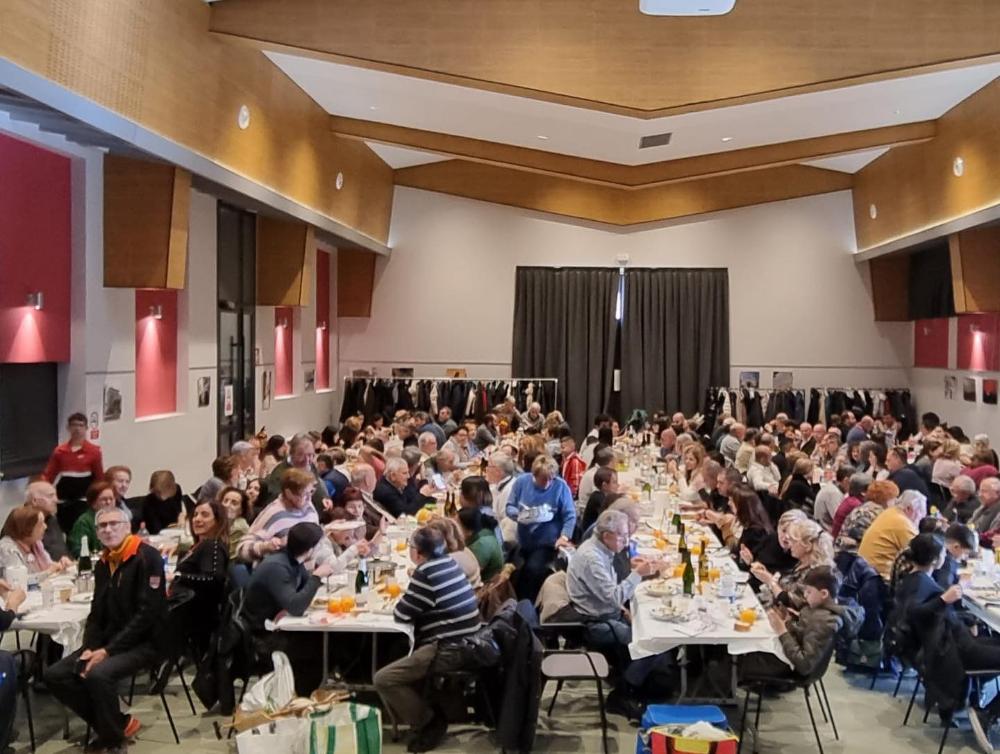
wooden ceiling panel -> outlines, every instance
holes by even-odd
[[[630,190],[462,160],[453,160],[395,170],[396,185],[422,189],[617,226],[629,226],[823,193],[851,189],[851,175],[799,165],[772,168],[739,175],[728,175]]]
[[[653,114],[733,103],[842,85],[1000,53],[1000,3],[977,0],[882,0],[876,2],[813,0],[738,0],[732,13],[719,17],[671,18],[644,16],[638,10],[638,0],[508,0],[486,3],[476,0],[402,0],[391,4],[362,0],[235,0],[212,5],[212,31],[332,55],[346,62],[493,90],[622,112]]]

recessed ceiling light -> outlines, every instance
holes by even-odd
[[[342,172],[338,172],[335,179],[335,186],[338,191],[342,189],[344,185],[344,176]]]
[[[961,177],[964,175],[965,165],[963,157],[956,157],[953,162],[952,168],[953,174],[957,177]]]
[[[242,131],[249,127],[251,114],[248,105],[243,105],[239,108],[237,120],[238,126]]]
[[[378,107],[373,105],[369,107],[370,111],[375,111],[379,108],[376,108]]]
[[[896,115],[900,115],[901,114],[901,110],[898,108],[894,110],[894,114]]]
[[[726,136],[721,138],[721,141],[727,143],[735,139],[731,136]]]
[[[876,204],[872,203],[869,207],[869,214],[871,219],[873,220],[877,218],[878,212]]]
[[[545,135],[537,135],[537,138],[540,140],[549,140],[549,137]]]

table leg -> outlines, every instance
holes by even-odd
[[[687,647],[681,647],[679,651],[681,687],[678,701],[682,700],[686,697],[688,688],[687,661]]]
[[[330,679],[329,674],[329,644],[328,646],[330,632],[325,631],[322,632],[323,640],[323,664],[322,681],[321,686],[327,686]]]

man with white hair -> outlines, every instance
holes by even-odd
[[[1000,527],[1000,488],[1000,479],[993,477],[989,477],[982,480],[979,487],[980,506],[973,514],[969,523],[975,526],[976,530],[982,533]]]
[[[422,432],[418,437],[418,447],[423,455],[427,458],[432,457],[439,449],[437,438],[432,432]]]
[[[976,485],[972,477],[960,474],[954,478],[949,486],[951,499],[941,513],[948,521],[967,524],[976,510],[980,507],[981,503],[976,494]]]
[[[312,497],[312,502],[318,514],[333,507],[332,500],[328,495],[325,483],[320,479],[315,466],[315,447],[313,439],[307,433],[301,433],[294,436],[289,443],[290,450],[288,459],[279,463],[263,482],[258,506],[265,506],[280,497],[282,492],[282,479],[285,472],[292,468],[311,473],[317,480]]]
[[[528,431],[541,432],[544,425],[545,418],[541,411],[541,405],[537,402],[533,402],[521,416],[521,429]]]
[[[42,545],[54,562],[69,556],[65,535],[59,525],[56,513],[58,501],[56,489],[52,484],[46,481],[31,482],[27,487],[25,504],[33,507],[43,513],[46,529],[42,539]]]
[[[485,476],[490,485],[490,489],[493,500],[495,518],[499,523],[504,543],[514,544],[517,540],[517,523],[506,516],[507,502],[511,494],[512,486],[517,474],[517,466],[513,459],[504,452],[494,452],[490,457],[485,470]]]
[[[802,422],[799,427],[800,441],[800,450],[807,455],[811,455],[816,446],[816,440],[813,436],[813,426],[807,422]]]
[[[916,490],[905,490],[892,505],[876,517],[865,533],[858,549],[858,554],[868,562],[888,584],[890,580],[893,565],[898,556],[918,533],[918,523],[927,513],[927,498]]]
[[[584,541],[569,563],[566,582],[570,605],[555,616],[555,620],[566,620],[571,612],[587,626],[585,639],[588,649],[601,652],[607,656],[620,674],[624,673],[630,662],[628,647],[632,636],[630,623],[623,612],[644,577],[654,573],[654,563],[643,558],[633,558],[630,572],[624,580],[619,581],[615,566],[615,557],[628,546],[630,535],[629,517],[625,512],[618,510],[604,510],[596,521],[593,535]],[[627,685],[623,680],[609,696],[609,707],[630,717],[634,717],[634,705]]]
[[[434,502],[434,498],[429,497],[430,488],[426,485],[418,491],[405,458],[391,458],[387,460],[384,474],[377,484],[373,494],[374,501],[378,503],[392,516],[397,518],[402,515],[414,515],[427,504]]]
[[[232,445],[231,454],[237,461],[238,475],[238,481],[237,485],[241,490],[245,490],[249,482],[259,477],[259,467],[260,463],[258,450],[249,442],[241,440]]]
[[[730,427],[729,432],[722,440],[719,447],[721,453],[730,465],[735,464],[737,454],[742,444],[746,431],[746,427],[741,423],[735,421]]]

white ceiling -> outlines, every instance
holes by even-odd
[[[331,114],[468,137],[625,164],[642,164],[857,130],[934,119],[1000,75],[1000,62],[729,107],[647,120],[601,112],[275,52],[264,53],[318,103]],[[672,131],[671,144],[638,151],[640,136]]]
[[[442,155],[373,142],[365,142],[386,164],[395,169],[448,160],[452,157]]]
[[[881,147],[848,154],[808,161],[801,164],[848,173],[855,173],[888,151],[889,147]]]

